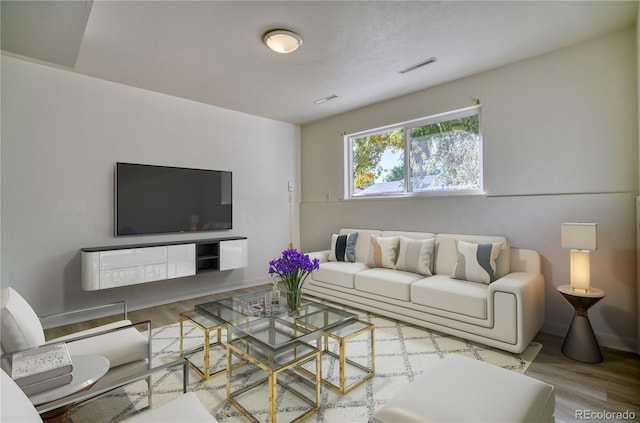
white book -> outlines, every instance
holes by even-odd
[[[23,386],[40,382],[59,376],[71,373],[73,368],[70,355],[65,344],[60,343],[56,344],[47,345],[15,353],[12,357],[11,376],[19,386]]]
[[[70,383],[72,381],[73,377],[72,373],[67,373],[62,375],[50,378],[43,381],[38,382],[21,386],[21,388],[26,395],[31,395],[56,388],[63,385]]]

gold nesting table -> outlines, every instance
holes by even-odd
[[[292,420],[298,422],[317,412],[320,407],[321,395],[321,358],[319,350],[304,342],[296,342],[295,345],[281,352],[276,352],[264,348],[259,343],[255,343],[245,337],[227,342],[227,366],[230,370],[227,375],[227,399],[251,421],[258,421],[247,408],[255,405],[248,392],[258,389],[266,383],[268,388],[268,421],[274,423],[278,420],[277,397],[277,390],[278,386],[287,390],[288,393],[294,395],[306,406],[307,410],[296,416]],[[232,388],[233,372],[236,367],[232,367],[232,361],[235,356],[251,364],[265,373],[267,377],[260,377],[239,388]],[[312,381],[301,376],[294,371],[298,364],[310,360],[314,360],[316,369],[316,376]],[[279,379],[280,374],[286,376]],[[242,401],[244,395],[246,400]],[[248,405],[243,406],[243,402]]]
[[[302,421],[320,409],[321,389],[323,384],[340,393],[348,392],[374,375],[374,358],[370,356],[370,363],[358,363],[347,358],[347,344],[365,334],[369,334],[371,346],[364,355],[374,354],[374,325],[359,321],[356,314],[327,305],[303,299],[298,315],[290,316],[285,309],[260,312],[260,305],[264,306],[265,290],[197,305],[189,320],[200,315],[212,318],[209,323],[196,320],[205,334],[217,330],[226,329],[227,400],[251,421],[262,421],[266,418],[271,423],[278,421]],[[337,357],[341,363],[339,381],[336,385],[322,379],[323,354],[328,357]],[[284,395],[297,400],[299,405],[278,408],[278,399]],[[357,369],[361,372],[356,382],[346,385],[352,378],[347,376],[345,369],[349,366]],[[338,354],[328,349],[329,339],[339,342]],[[268,415],[254,416],[250,410],[266,410]],[[207,369],[202,374],[209,374]]]
[[[226,324],[215,318],[209,315],[205,315],[195,310],[192,310],[180,313],[180,358],[186,357],[190,367],[200,375],[203,379],[207,380],[218,375],[226,372],[226,366],[220,369],[212,372],[211,368],[210,357],[211,348],[221,348],[226,354],[226,345],[222,342],[221,335],[221,331],[226,328]],[[187,322],[199,329],[203,331],[203,345],[188,351],[184,351],[184,323]],[[204,364],[201,369],[191,357],[199,351],[203,351],[203,358]],[[211,344],[210,335],[214,330],[217,334],[215,342]]]
[[[323,356],[328,356],[338,361],[339,367],[338,384],[332,383],[331,379],[323,375],[322,382],[328,387],[338,393],[344,394],[359,386],[367,380],[374,376],[375,372],[375,326],[370,323],[357,320],[344,323],[336,327],[324,330],[322,334],[323,340],[321,354]],[[368,335],[368,340],[367,347],[361,350],[360,362],[349,358],[347,348],[348,342],[365,335]],[[337,345],[337,352],[330,351],[330,339],[334,341]],[[313,377],[313,373],[304,368],[301,371]],[[370,359],[370,363],[366,363],[362,362],[363,355],[367,361]],[[347,384],[349,380],[354,380],[349,384]],[[358,340],[358,342],[367,342],[363,341]]]

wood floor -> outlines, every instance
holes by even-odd
[[[578,416],[581,410],[597,413],[622,413],[626,411],[636,416],[628,420],[611,416],[595,419],[595,421],[640,421],[640,357],[636,354],[606,348],[602,348],[604,359],[602,363],[592,364],[582,363],[568,358],[561,353],[563,337],[539,333],[534,340],[542,344],[543,348],[525,374],[554,385],[556,389],[556,422],[572,422],[589,420]]]
[[[560,351],[563,339],[557,336],[540,333],[534,338],[544,346],[525,374],[554,385],[556,389],[556,422],[603,421],[640,421],[640,357],[636,354],[603,348],[604,362],[596,364],[589,364],[577,362],[566,357]],[[181,311],[191,310],[197,304],[230,296],[239,293],[266,288],[266,285],[237,291],[211,295],[145,309],[129,312],[129,319],[136,322],[150,319],[154,328],[178,322],[178,316]],[[47,330],[47,338],[78,330],[77,326]]]

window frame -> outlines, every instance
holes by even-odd
[[[345,199],[354,200],[388,198],[451,196],[466,196],[485,195],[484,186],[483,141],[482,127],[481,104],[416,119],[352,133],[344,135],[345,161]],[[458,119],[478,115],[479,157],[479,188],[471,190],[444,190],[406,191],[409,186],[410,172],[410,148],[409,138],[411,129],[416,127],[434,124],[440,122]],[[397,193],[361,195],[354,195],[353,178],[353,156],[352,139],[364,137],[383,132],[390,132],[396,130],[403,130],[404,164],[404,182],[405,192]]]

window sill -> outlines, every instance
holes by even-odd
[[[445,197],[470,197],[485,196],[489,195],[485,191],[476,190],[472,191],[450,191],[442,192],[438,191],[395,194],[368,195],[364,196],[356,196],[346,197],[345,201],[373,200],[396,199],[421,199]]]

